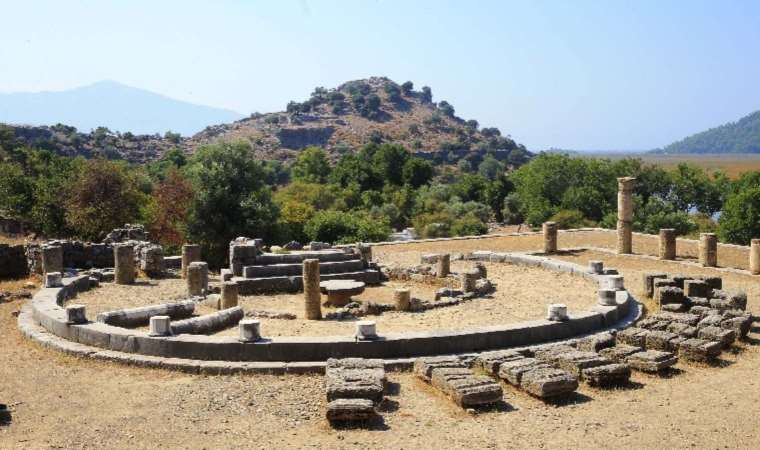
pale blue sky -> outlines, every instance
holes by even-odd
[[[1,1],[0,6],[0,92],[59,90],[110,79],[191,102],[229,108],[244,113],[282,110],[289,99],[304,100],[315,86],[333,87],[343,81],[375,75],[432,87],[435,100],[449,100],[461,117],[478,119],[483,126],[496,126],[535,151],[549,147],[596,149],[647,149],[661,146],[694,132],[735,119],[760,108],[760,2],[756,1],[470,1],[230,1]]]

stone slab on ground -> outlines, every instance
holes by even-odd
[[[721,323],[721,327],[725,329],[729,329],[733,330],[738,338],[746,338],[751,328],[752,322],[751,315],[747,314],[749,315],[737,317],[731,317],[724,319]]]
[[[569,345],[565,344],[559,344],[557,345],[553,345],[540,348],[534,351],[534,357],[539,360],[544,361],[550,364],[555,364],[559,356],[563,354],[577,351],[577,349]]]
[[[526,372],[521,378],[520,387],[530,394],[543,399],[567,395],[575,391],[578,387],[578,378],[570,373],[560,369],[545,367],[547,368],[539,368]]]
[[[716,359],[721,354],[721,344],[718,342],[711,341],[695,338],[684,340],[679,346],[678,353],[679,358],[691,361],[702,362],[710,362]]]
[[[386,381],[382,360],[367,360],[359,358],[349,358],[347,359],[329,359],[325,369],[325,385],[328,402],[338,399],[366,399],[378,403],[382,400]]]
[[[555,366],[568,372],[580,378],[584,369],[606,365],[612,362],[608,359],[603,357],[593,352],[574,351],[559,355],[556,361]]]
[[[417,376],[427,381],[431,381],[432,371],[437,368],[467,368],[466,364],[459,357],[453,356],[439,356],[435,357],[427,357],[419,358],[414,362],[413,371]]]
[[[645,372],[658,372],[674,365],[677,363],[677,358],[674,353],[654,350],[647,350],[647,351],[635,353],[626,358],[626,361],[633,369]]]
[[[677,322],[673,322],[667,327],[666,331],[676,334],[683,337],[690,338],[696,337],[698,331],[696,327],[693,327],[683,323]]]
[[[666,331],[652,330],[646,337],[645,342],[645,346],[648,350],[671,351],[675,351],[677,348],[677,342],[679,335]]]
[[[609,331],[604,333],[601,333],[585,338],[579,340],[576,345],[577,349],[583,351],[599,352],[603,349],[615,346],[615,338]]]
[[[646,337],[649,333],[649,331],[645,329],[636,327],[630,327],[626,329],[619,331],[616,335],[616,341],[621,344],[625,344],[642,348],[645,347]]]
[[[644,351],[642,347],[633,346],[625,344],[618,344],[616,346],[604,349],[599,352],[600,356],[607,358],[612,361],[617,362],[625,362],[627,358],[633,355]]]
[[[447,394],[459,406],[466,408],[495,403],[501,400],[503,396],[503,391],[501,385],[497,383],[489,377],[474,375],[470,369],[464,368],[437,368],[432,370],[431,384]]]
[[[720,327],[709,326],[699,330],[698,334],[698,338],[712,341],[719,342],[723,348],[727,348],[731,346],[736,339],[736,334],[734,330]]]
[[[370,419],[376,416],[377,412],[372,401],[360,398],[339,398],[328,403],[326,411],[326,416],[328,420],[332,422],[349,421],[361,421]]]
[[[581,378],[591,386],[606,386],[626,384],[630,380],[631,371],[630,366],[625,363],[612,363],[583,369],[581,373]]]
[[[501,365],[506,362],[517,360],[524,359],[523,355],[514,350],[500,350],[498,351],[492,351],[480,353],[475,359],[474,366],[490,375],[497,376]]]
[[[519,386],[523,375],[531,370],[549,368],[549,364],[543,361],[533,358],[524,358],[506,362],[501,364],[498,376],[512,385]]]
[[[680,313],[663,312],[656,314],[652,315],[651,317],[661,320],[673,322],[679,322],[687,324],[691,326],[695,326],[699,321],[700,317],[696,315],[687,313]]]

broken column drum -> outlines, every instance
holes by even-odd
[[[636,178],[630,177],[622,177],[618,179],[618,210],[617,233],[617,254],[628,254],[632,253],[632,234],[633,212],[633,201],[632,197],[634,185]]]
[[[57,245],[42,246],[42,262],[43,274],[47,273],[56,272],[63,273],[63,247]]]
[[[753,275],[760,275],[760,239],[751,239],[750,256],[750,270]]]
[[[440,254],[437,260],[437,269],[436,274],[438,278],[444,278],[448,276],[450,272],[450,254]]]
[[[238,306],[239,288],[237,282],[230,281],[226,281],[222,283],[221,290],[220,309],[226,309]]]
[[[394,292],[394,300],[395,306],[397,311],[408,311],[410,308],[410,289],[396,289]]]
[[[322,318],[321,309],[320,274],[319,263],[319,259],[305,259],[303,262],[303,282],[304,290],[305,316],[307,320],[318,320]]]
[[[357,243],[357,250],[360,256],[362,262],[365,268],[369,266],[372,261],[372,248],[369,244]]]
[[[208,290],[208,264],[205,262],[191,262],[187,268],[187,280],[188,296],[204,296]]]
[[[717,267],[717,235],[714,233],[700,233],[699,250],[699,261],[702,266],[707,267]]]
[[[668,228],[669,229],[660,229],[659,234],[659,258],[662,260],[674,260],[676,256],[676,230]]]
[[[181,276],[184,278],[187,276],[187,270],[190,264],[197,261],[201,261],[201,249],[199,245],[191,244],[186,244],[182,246]]]
[[[479,277],[479,273],[475,268],[470,270],[464,271],[461,275],[461,288],[464,293],[475,292],[476,290],[476,283]]]
[[[134,247],[131,245],[122,245],[124,244],[114,246],[114,282],[117,284],[132,284],[135,280],[135,262]]]
[[[544,253],[547,254],[555,253],[557,250],[557,226],[556,222],[544,222],[543,225],[544,249]]]

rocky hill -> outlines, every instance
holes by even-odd
[[[683,153],[708,153],[712,154],[729,153],[760,153],[760,111],[756,111],[738,120],[692,135],[653,152],[666,154]]]
[[[453,106],[445,101],[433,102],[433,93],[428,86],[416,91],[411,82],[398,84],[384,77],[374,77],[369,79],[350,81],[334,89],[316,88],[309,98],[302,102],[289,102],[285,111],[251,116],[231,123],[211,126],[189,138],[156,135],[138,136],[97,130],[91,133],[79,133],[69,127],[15,127],[17,137],[26,143],[54,149],[63,154],[72,154],[117,156],[135,162],[144,162],[158,158],[169,148],[178,147],[190,153],[200,145],[219,141],[246,140],[252,143],[258,158],[288,161],[306,146],[322,146],[333,158],[371,142],[386,142],[402,144],[420,157],[453,164],[461,159],[478,160],[488,153],[518,166],[531,155],[526,149],[495,128],[480,128],[478,122],[457,117]]]

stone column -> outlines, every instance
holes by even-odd
[[[544,253],[547,254],[555,253],[557,250],[557,224],[554,222],[544,222],[543,225],[544,247]]]
[[[243,319],[238,323],[239,327],[239,338],[238,338],[240,342],[255,342],[261,339],[260,328],[260,321],[253,319]]]
[[[752,239],[750,249],[750,270],[753,275],[760,275],[760,239]]]
[[[659,234],[659,258],[662,260],[674,260],[676,257],[676,229],[660,229]]]
[[[372,260],[372,249],[371,245],[362,243],[356,243],[356,247],[362,261],[365,267],[368,267]]]
[[[219,309],[226,309],[238,306],[238,302],[239,288],[237,282],[226,281],[222,283],[221,288],[221,292],[220,305]]]
[[[549,304],[547,310],[547,320],[554,321],[564,321],[568,320],[567,307],[565,304]]]
[[[377,338],[376,325],[376,321],[371,321],[366,320],[362,321],[356,321],[356,330],[355,337],[360,340],[371,340]]]
[[[411,305],[410,304],[411,298],[409,289],[396,289],[394,292],[394,300],[395,306],[397,311],[408,311]]]
[[[187,268],[187,272],[186,279],[187,281],[188,295],[192,297],[195,296],[203,296],[208,290],[208,264],[204,262],[200,262],[196,261],[189,264]]]
[[[322,318],[321,309],[320,277],[319,268],[319,259],[307,259],[303,261],[303,279],[305,306],[305,316],[307,320],[318,320]]]
[[[65,310],[68,324],[81,324],[87,322],[86,315],[86,309],[85,305],[77,304],[69,304],[71,305],[66,305]]]
[[[135,262],[134,247],[131,245],[120,244],[113,247],[114,255],[114,267],[115,271],[114,282],[117,284],[132,284],[135,280]]]
[[[476,283],[479,276],[479,272],[475,270],[469,270],[461,273],[461,290],[465,293],[472,292],[476,292]]]
[[[171,335],[171,325],[170,327],[171,320],[170,316],[164,316],[154,316],[150,317],[149,322],[149,335],[154,337]]]
[[[699,252],[699,262],[705,267],[717,267],[717,235],[714,233],[700,233]]]
[[[448,276],[450,272],[450,254],[440,254],[437,260],[437,267],[436,276],[439,278],[444,278]]]
[[[618,210],[617,233],[617,254],[628,254],[632,253],[632,234],[633,212],[633,201],[632,196],[634,184],[636,179],[632,177],[623,177],[618,179]]]
[[[42,247],[41,251],[42,253],[42,265],[43,275],[47,273],[56,272],[63,273],[63,248],[58,245],[47,245]]]
[[[186,244],[182,246],[182,251],[181,274],[182,278],[186,278],[187,274],[187,268],[192,262],[201,261],[201,249],[199,245],[191,244]]]

